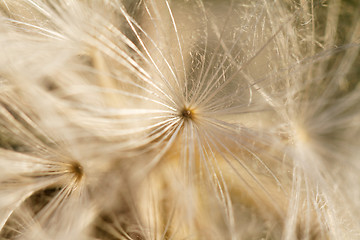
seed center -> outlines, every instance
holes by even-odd
[[[181,116],[186,119],[192,119],[193,115],[192,111],[188,109],[183,109],[181,113]]]
[[[77,180],[77,181],[81,180],[82,176],[83,178],[84,172],[83,168],[79,163],[75,162],[73,163],[72,163],[70,168],[70,172],[74,174],[74,175]]]

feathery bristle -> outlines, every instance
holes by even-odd
[[[105,240],[174,239],[303,239],[360,239],[360,163],[359,159],[360,113],[359,79],[360,75],[360,4],[351,0],[310,1],[248,0],[137,0],[77,0],[24,0],[18,1],[0,0],[0,239],[101,239]]]

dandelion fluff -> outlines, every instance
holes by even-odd
[[[137,1],[115,0],[93,1],[2,0],[0,5],[0,234],[3,239],[307,239],[356,239],[360,237],[359,146],[359,51],[360,37],[359,4],[344,0],[322,1],[213,1],[153,0]]]

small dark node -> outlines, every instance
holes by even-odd
[[[181,116],[186,119],[191,119],[193,118],[193,114],[192,111],[188,109],[184,109],[183,111],[182,109]]]
[[[71,164],[71,168],[70,170],[75,176],[77,180],[79,180],[83,177],[84,173],[83,167],[79,164],[79,163],[75,162]]]
[[[52,79],[49,77],[45,77],[41,83],[44,88],[48,91],[54,91],[58,89],[60,87],[55,83],[54,79]]]

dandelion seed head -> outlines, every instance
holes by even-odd
[[[359,93],[349,69],[358,68],[360,16],[348,14],[355,9],[354,1],[338,0],[330,1],[325,7],[315,1],[274,1],[154,0],[56,1],[42,0],[0,1],[0,239],[128,239],[215,239],[304,239],[356,239],[360,236],[359,191],[355,188],[359,183],[358,138],[359,134]],[[354,4],[344,12],[343,6]]]

